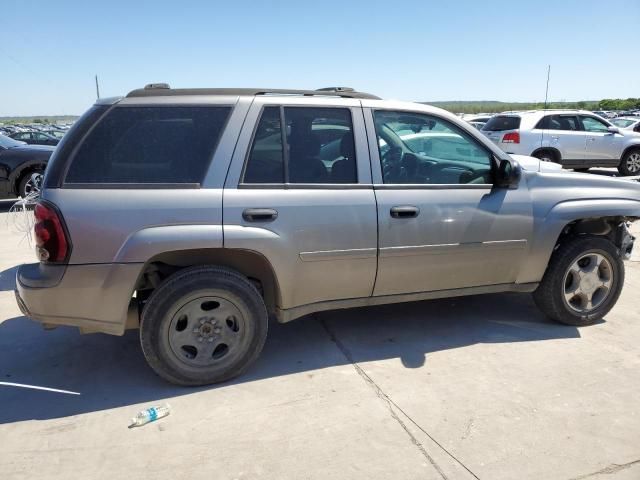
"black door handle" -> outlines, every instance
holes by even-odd
[[[415,206],[406,205],[404,206],[398,206],[392,207],[390,211],[390,215],[394,218],[413,218],[418,216],[420,212],[419,208]]]
[[[242,216],[245,221],[254,222],[265,222],[272,221],[276,219],[278,215],[277,211],[273,209],[263,208],[251,208],[244,210]]]

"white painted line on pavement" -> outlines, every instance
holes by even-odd
[[[32,385],[23,384],[7,382],[0,382],[0,386],[10,386],[30,389],[46,391],[58,393],[61,393],[75,395],[82,395],[78,392],[76,392],[58,389],[51,388]]]

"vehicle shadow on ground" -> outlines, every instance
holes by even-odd
[[[419,368],[429,361],[430,353],[482,343],[503,343],[541,341],[564,338],[581,338],[578,329],[549,322],[537,311],[529,295],[519,294],[502,294],[438,300],[328,312],[306,317],[284,325],[272,323],[265,349],[256,364],[242,376],[227,383],[195,389],[172,386],[156,376],[146,364],[139,345],[137,331],[130,331],[122,337],[97,334],[81,336],[76,329],[63,327],[46,333],[38,324],[23,317],[11,318],[0,325],[0,423],[57,418],[140,403],[152,403],[170,397],[184,395],[204,390],[222,389],[237,384],[351,363],[347,355],[357,362],[399,358],[406,368]],[[32,385],[77,392],[81,395],[36,390],[6,385],[10,383]]]
[[[0,213],[8,212],[17,200],[18,199],[15,198],[11,199],[0,199]]]
[[[0,291],[11,291],[15,289],[15,283],[16,273],[19,267],[20,266],[15,266],[0,272]]]
[[[606,176],[615,177],[620,177],[620,176],[619,172],[615,169],[592,168],[590,168],[588,172],[588,173]]]

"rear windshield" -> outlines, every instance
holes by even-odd
[[[521,117],[513,116],[504,116],[499,115],[497,116],[491,117],[481,130],[488,131],[501,131],[518,129],[520,126]]]
[[[226,106],[206,106],[134,107],[123,106],[113,108],[88,135],[74,157],[66,177],[65,183],[96,184],[198,184],[202,182],[231,109]]]

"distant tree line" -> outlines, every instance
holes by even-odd
[[[55,116],[51,116],[43,117],[35,116],[37,117],[29,116],[4,117],[0,117],[0,124],[29,124],[33,123],[40,124],[50,124],[58,122],[71,122],[75,121],[79,117],[71,115],[59,115]]]
[[[497,113],[507,111],[543,109],[545,106],[544,102],[509,102],[487,101],[452,101],[450,102],[422,102],[445,109],[454,113]],[[627,99],[605,99],[598,101],[554,102],[548,102],[546,108],[553,109],[573,109],[596,110],[627,110],[640,108],[640,99],[636,98],[629,98]]]
[[[640,109],[640,98],[629,98],[625,99],[604,99],[599,102],[599,109],[604,110],[627,110]]]

